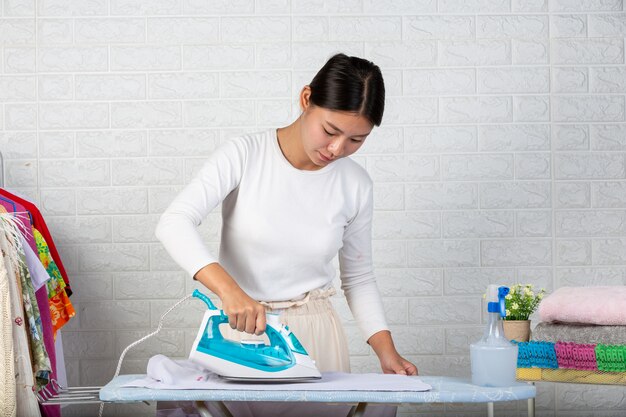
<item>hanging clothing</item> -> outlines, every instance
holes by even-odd
[[[62,335],[63,331],[59,331],[56,335],[55,343],[55,347],[57,359],[56,370],[56,380],[58,384],[62,387],[68,387],[67,371],[65,365],[63,345]]]
[[[31,273],[32,283],[40,283],[48,289],[48,307],[50,312],[54,341],[54,353],[56,357],[53,376],[59,385],[63,386],[67,386],[67,380],[61,339],[59,330],[65,324],[75,315],[74,309],[64,289],[65,284],[55,263],[51,257],[46,243],[44,238],[37,230],[33,228],[34,235],[37,242],[37,247],[41,253],[34,254],[28,245],[24,245],[28,268]],[[46,416],[58,415],[59,407],[46,406],[43,409]],[[48,390],[53,388],[49,385]],[[50,292],[52,288],[56,291]]]
[[[47,283],[50,311],[54,337],[56,340],[56,334],[59,329],[69,322],[70,319],[75,316],[75,310],[65,290],[66,285],[59,270],[55,261],[51,256],[49,248],[45,239],[37,229],[33,227],[33,230],[41,263],[50,277]]]
[[[5,212],[12,213],[15,218],[18,219],[17,226],[30,247],[34,251],[36,251],[36,243],[32,231],[32,226],[33,222],[29,212],[28,212],[24,206],[10,199],[5,197],[0,194],[0,212]],[[7,209],[2,211],[1,208]]]
[[[0,257],[0,359],[0,416],[12,417],[16,416],[17,406],[17,395],[15,381],[15,375],[14,348],[12,330],[12,314],[8,275],[4,262],[3,257]]]
[[[19,236],[9,236],[9,250],[13,250],[19,258],[12,265],[21,286],[23,305],[28,327],[28,332],[30,343],[35,379],[38,389],[49,383],[52,369],[49,357],[44,344],[42,323],[39,305],[37,301],[34,288],[26,262],[24,251]],[[47,303],[41,307],[45,310],[48,305]]]
[[[57,361],[53,330],[48,299],[47,287],[44,285],[35,292],[36,306],[46,306],[39,309],[39,317],[41,328],[43,335],[43,344],[50,366],[44,366],[42,369],[48,368],[47,379],[56,379],[56,365]],[[9,217],[4,216],[4,222],[0,223],[5,229],[11,226],[13,231],[12,236],[19,236],[24,228],[23,222],[12,213]],[[47,406],[41,408],[41,412],[44,416],[53,417],[60,416],[60,406]],[[7,212],[6,207],[0,204],[0,214]],[[50,384],[47,388],[52,392],[57,392]],[[45,373],[41,373],[44,378],[38,380],[41,383],[45,381]],[[34,236],[32,231],[29,236],[34,241]],[[22,301],[20,296],[20,306],[24,307]],[[13,271],[14,275],[18,277],[17,271]],[[0,188],[1,193],[6,191]],[[17,242],[21,240],[16,237]],[[34,360],[31,364],[29,365],[34,365]],[[30,367],[32,373],[33,367]],[[27,235],[22,237],[28,238]],[[25,414],[28,416],[32,414]]]
[[[31,274],[31,277],[35,291],[39,290],[42,286],[47,285],[47,282],[51,279],[48,273],[40,261],[38,253],[35,253],[27,243],[24,237],[20,234],[22,245],[24,249],[26,262],[28,268]]]
[[[18,255],[10,245],[10,240],[15,239],[20,232],[11,216],[0,214],[0,250],[3,265],[8,277],[8,292],[11,303],[11,325],[12,329],[14,368],[14,384],[16,392],[16,417],[40,416],[40,409],[33,389],[35,384],[28,340],[26,321],[24,314],[20,284],[15,273],[14,265],[18,262]]]
[[[0,196],[4,197],[18,204],[21,204],[30,214],[32,218],[34,227],[41,232],[48,244],[51,255],[56,261],[59,269],[67,286],[66,291],[68,296],[72,295],[69,279],[63,264],[62,264],[61,259],[44,219],[36,205],[7,191],[6,189],[0,188]],[[32,248],[36,251],[36,246]]]

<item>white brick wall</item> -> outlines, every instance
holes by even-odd
[[[0,148],[5,158],[5,184],[38,202],[48,221],[70,273],[78,317],[63,331],[71,385],[103,384],[111,377],[122,348],[154,327],[167,307],[196,286],[170,259],[152,234],[160,213],[221,141],[238,133],[287,124],[297,116],[296,95],[328,57],[335,51],[367,57],[382,66],[389,94],[382,128],[376,129],[355,159],[367,168],[375,182],[374,250],[379,284],[398,348],[426,374],[469,375],[468,345],[481,334],[481,294],[489,283],[526,282],[552,289],[565,285],[626,285],[626,131],[624,43],[626,21],[623,0],[212,0],[5,0],[0,5]],[[538,415],[616,415],[626,412],[621,388],[539,384]],[[190,346],[201,309],[190,305],[168,317],[165,334],[130,353],[122,371],[143,372],[147,357],[158,352],[184,357]],[[355,371],[378,370],[377,358],[365,345],[342,298],[334,302],[346,324]],[[481,405],[402,407],[404,415],[478,415],[484,410]],[[215,250],[219,241],[219,215],[217,211],[201,229],[208,245]],[[109,416],[153,412],[144,407],[108,407]],[[523,414],[524,404],[497,404],[506,415]],[[68,408],[67,414],[82,415],[95,410]]]

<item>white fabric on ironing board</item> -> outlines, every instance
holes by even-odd
[[[149,358],[147,369],[147,377],[152,379],[170,387],[183,386],[192,386],[196,383],[202,381],[207,381],[211,376],[210,372],[188,360],[181,361],[173,360],[166,356],[159,354]]]
[[[321,372],[350,372],[349,354],[347,342],[340,320],[328,297],[335,293],[333,289],[311,291],[304,300],[273,303],[263,303],[268,311],[279,312],[274,308],[280,308],[280,318],[282,323],[288,325],[312,358]],[[315,403],[254,402],[224,402],[234,417],[288,417],[296,415],[300,417],[316,416],[335,417],[345,417],[351,407],[338,405],[334,406]],[[186,415],[192,415],[193,406],[189,403],[177,402],[157,402],[157,417],[172,417],[181,415],[181,410]],[[377,406],[365,411],[365,416],[391,417],[396,415],[396,406]],[[235,331],[224,325],[224,336],[233,340],[254,339],[255,336]],[[209,410],[219,415],[213,406],[209,405]]]
[[[150,358],[148,365],[147,376],[126,382],[122,387],[135,387],[168,390],[224,390],[240,392],[245,391],[278,391],[282,392],[303,391],[317,391],[332,392],[341,391],[412,392],[429,391],[433,387],[422,382],[419,378],[402,375],[388,375],[372,373],[364,374],[356,374],[336,372],[324,372],[318,380],[288,383],[238,382],[228,381],[204,369],[190,360],[173,360],[166,356],[158,354]]]

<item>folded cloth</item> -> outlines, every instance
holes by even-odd
[[[600,343],[614,345],[626,345],[626,326],[607,326],[586,324],[564,323],[557,323],[539,322],[532,331],[531,339],[534,341],[559,342],[571,342],[583,344]]]
[[[626,286],[600,286],[596,287],[561,287],[541,301],[538,311],[541,321],[550,322],[581,323],[603,325],[626,325]]]
[[[149,359],[147,367],[147,376],[166,385],[175,386],[183,386],[192,385],[197,382],[203,382],[208,380],[211,375],[210,372],[187,360],[173,360],[166,356],[161,354],[157,354]]]
[[[433,388],[416,377],[411,376],[388,374],[353,374],[337,372],[322,373],[322,378],[313,382],[305,382],[280,384],[228,382],[215,374],[200,368],[189,360],[173,360],[163,355],[155,355],[149,360],[147,377],[128,382],[124,387],[142,387],[154,389],[191,389],[236,390],[240,391],[249,390],[282,391],[286,390],[295,391],[405,391],[412,392],[427,391]]]

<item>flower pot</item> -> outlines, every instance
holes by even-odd
[[[531,331],[530,330],[530,320],[504,320],[503,323],[505,337],[511,340],[515,340],[519,342],[525,342],[529,341]]]

